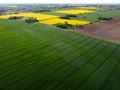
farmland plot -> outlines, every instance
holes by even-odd
[[[120,56],[119,58],[120,49],[120,45],[118,44],[113,44],[113,43],[100,40],[79,34],[79,33],[67,31],[64,31],[58,28],[42,24],[38,24],[35,26],[25,23],[21,21],[5,20],[0,20],[0,26],[3,28],[0,28],[0,89],[9,90],[23,89],[30,90],[36,90],[40,89],[47,90],[60,90],[58,89],[66,90],[70,89],[71,90],[77,89],[84,90],[97,90],[101,89],[104,90],[108,89],[113,90],[118,90],[120,89],[119,85],[120,81],[119,74],[120,76],[119,68]]]
[[[45,14],[41,14],[29,13],[21,13],[19,14],[6,15],[0,16],[0,18],[5,19],[7,19],[12,16],[19,16],[30,17],[37,18],[35,19],[39,20],[39,22],[46,24],[50,24],[51,25],[55,24],[68,22],[68,24],[74,25],[78,24],[79,25],[83,25],[91,23],[88,21],[81,20],[83,21],[79,20],[68,20],[59,18],[59,16]]]
[[[92,10],[60,10],[58,11],[54,11],[56,12],[68,14],[81,14],[88,13],[92,13],[96,11]]]

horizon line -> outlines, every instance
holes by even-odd
[[[115,4],[120,5],[120,3],[0,3],[1,4]]]

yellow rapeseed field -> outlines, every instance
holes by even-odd
[[[22,13],[18,14],[4,15],[0,16],[0,18],[7,19],[12,16],[18,16],[31,17],[37,18],[37,21],[38,19],[40,23],[48,24],[53,25],[51,24],[63,23],[68,22],[66,23],[74,25],[78,24],[81,25],[87,24],[91,23],[88,21],[74,20],[70,20],[58,18],[60,17],[58,16],[53,15],[43,14],[29,13]]]
[[[10,16],[19,16],[30,17],[34,17],[38,19],[39,20],[50,19],[58,17],[59,16],[45,14],[41,14],[31,13],[19,13],[21,14],[16,14],[6,15],[0,16],[0,18],[8,19]]]
[[[79,25],[83,25],[91,23],[88,21],[75,20],[70,20],[64,19],[56,18],[51,20],[50,19],[48,20],[42,21],[42,23],[49,24],[53,25],[51,24],[63,23],[67,22],[69,24],[74,25],[78,24]]]
[[[56,12],[69,14],[78,14],[89,13],[96,12],[93,10],[59,10],[57,11],[53,11]]]

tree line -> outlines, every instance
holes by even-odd
[[[21,16],[10,16],[8,19],[14,20],[21,19],[25,18],[25,22],[28,23],[33,23],[38,22],[40,21],[36,19],[38,18],[30,17],[26,17],[28,18]]]

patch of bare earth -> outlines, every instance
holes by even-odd
[[[89,35],[95,37],[102,38],[100,39],[110,40],[111,41],[120,43],[120,18],[116,18],[116,19],[109,20],[95,23],[93,24],[85,25],[82,29],[81,27],[77,28],[76,28],[72,31],[75,31],[80,32],[80,33]]]

